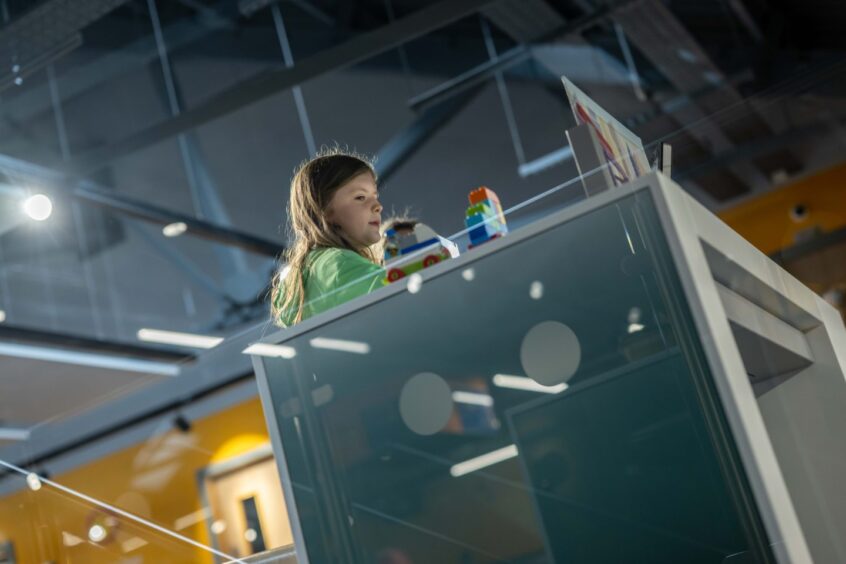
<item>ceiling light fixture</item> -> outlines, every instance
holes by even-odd
[[[225,338],[171,331],[143,328],[137,331],[137,338],[142,341],[193,348],[210,349],[216,346],[222,342]]]
[[[43,221],[51,216],[53,207],[50,198],[43,194],[36,194],[23,201],[23,209],[27,216],[36,221]]]
[[[179,236],[187,231],[187,224],[183,222],[176,222],[165,225],[162,230],[163,235],[170,238]]]

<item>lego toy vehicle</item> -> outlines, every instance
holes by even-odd
[[[411,221],[396,222],[388,231],[386,231],[385,257],[387,272],[386,278],[388,283],[394,282],[409,275],[447,259],[457,257],[459,253],[457,247],[453,242],[438,235],[431,228],[424,224]]]

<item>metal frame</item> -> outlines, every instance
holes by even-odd
[[[86,174],[101,168],[113,160],[200,126],[274,94],[294,87],[328,72],[339,70],[368,59],[456,21],[478,11],[498,0],[443,0],[371,32],[360,35],[344,43],[324,50],[304,60],[291,69],[273,70],[242,82],[216,95],[199,106],[100,149],[94,150],[74,160],[72,167],[76,173]]]
[[[298,564],[308,564],[309,560],[296,503],[293,492],[293,485],[290,475],[284,449],[281,440],[281,436],[278,432],[279,428],[275,410],[264,409],[265,416],[272,447],[279,473],[294,540],[295,551]],[[253,362],[259,394],[263,401],[270,396],[267,374],[264,367],[264,363],[259,361],[254,357]]]
[[[846,387],[843,377],[846,367],[846,331],[835,309],[784,271],[728,227],[674,183],[659,173],[650,173],[624,186],[606,191],[538,221],[534,224],[455,259],[434,266],[422,272],[424,281],[467,267],[474,262],[570,220],[639,192],[648,191],[654,201],[712,377],[765,528],[778,561],[782,563],[812,563],[811,554],[763,416],[730,325],[731,313],[720,297],[720,284],[706,254],[706,247],[715,250],[741,268],[746,282],[750,280],[766,290],[762,298],[771,311],[783,308],[782,317],[791,316],[800,328],[815,326],[835,351],[831,357],[823,359],[828,369],[839,371],[839,383]],[[279,330],[260,341],[266,343],[281,344],[406,291],[407,282],[397,282],[378,292],[353,300],[290,328]],[[271,404],[264,357],[254,356],[253,360],[272,443],[277,456],[283,487],[290,491],[291,482],[284,456],[283,442]],[[297,536],[297,554],[304,554],[303,537]],[[297,505],[291,505],[293,521]],[[732,288],[742,295],[743,287]],[[273,359],[280,364],[292,361]]]

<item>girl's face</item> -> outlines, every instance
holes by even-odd
[[[373,176],[366,172],[356,176],[336,190],[327,207],[326,217],[329,222],[338,226],[351,243],[362,248],[375,244],[381,239],[380,227],[382,206],[378,199],[378,190]]]

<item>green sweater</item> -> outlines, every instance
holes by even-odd
[[[305,290],[305,299],[303,307],[303,320],[334,307],[359,296],[367,294],[385,284],[385,272],[383,268],[369,261],[353,251],[339,248],[322,248],[310,252],[306,260],[306,266],[303,273],[303,282]],[[278,321],[279,325],[290,326],[296,316],[296,310],[281,313]],[[277,298],[281,303],[281,297]]]

